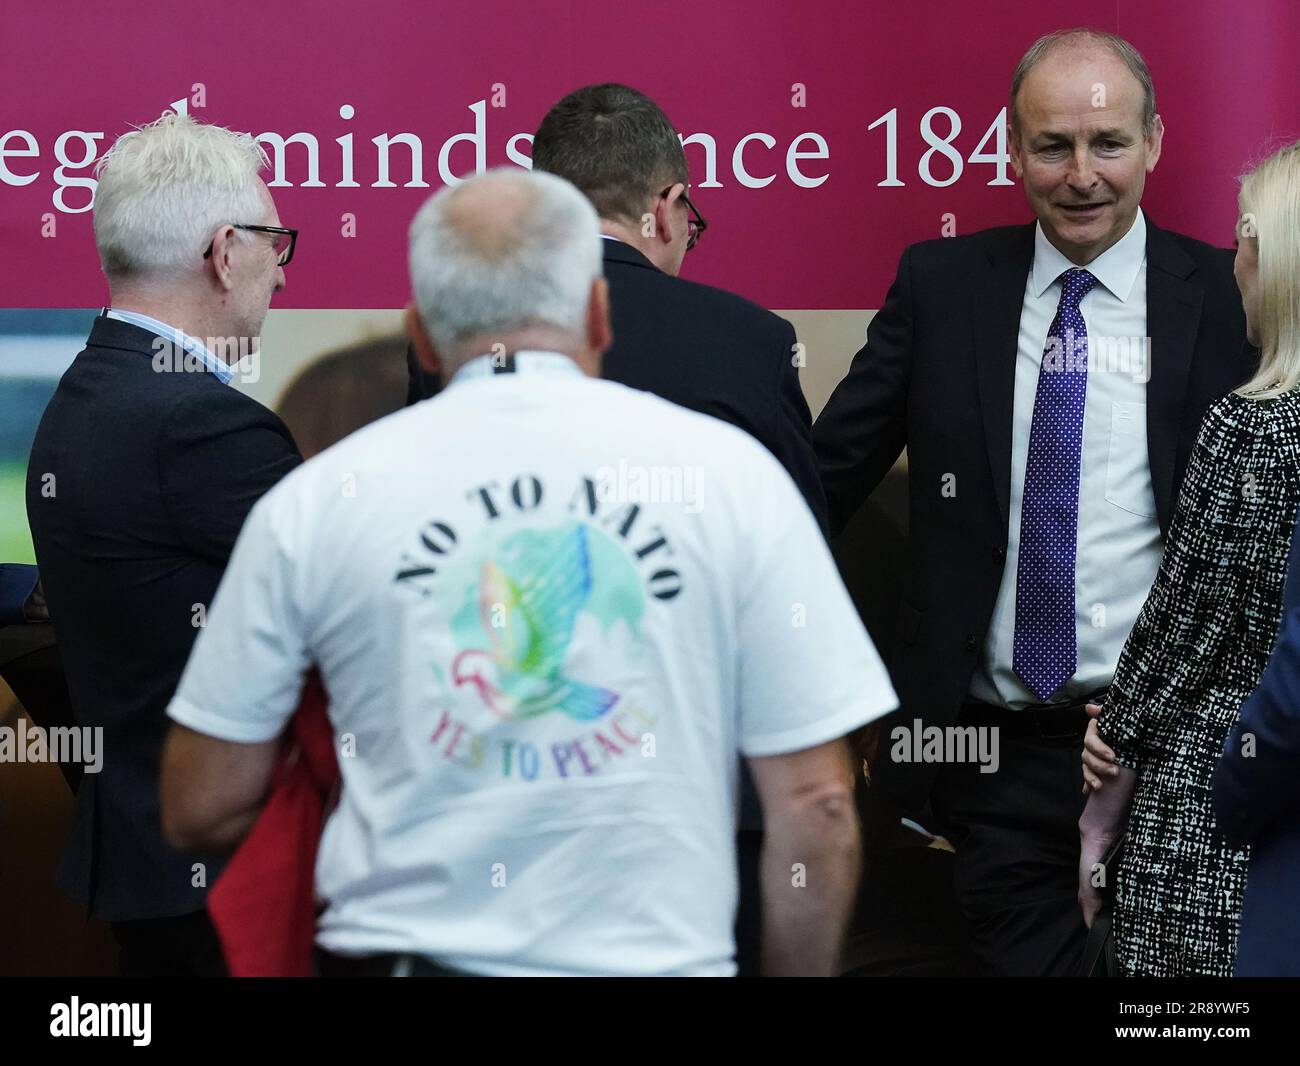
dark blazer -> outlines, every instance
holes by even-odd
[[[158,778],[162,745],[168,728],[166,709],[247,512],[264,493],[302,460],[288,431],[276,415],[206,371],[155,371],[154,334],[137,326],[99,316],[86,345],[62,378],[42,418],[30,454],[27,485],[27,511],[43,585],[65,668],[68,690],[78,725],[103,728],[101,772],[85,774],[76,795],[71,836],[59,874],[59,884],[100,919],[125,920],[171,916],[201,910],[208,887],[221,867],[215,856],[181,855],[164,842],[160,827]],[[203,878],[191,871],[194,862],[205,863]]]
[[[1300,892],[1300,746],[1300,524],[1292,541],[1284,593],[1282,630],[1257,689],[1242,705],[1237,723],[1229,736],[1213,779],[1213,807],[1219,830],[1234,844],[1253,844],[1238,936],[1235,976],[1300,976],[1300,914],[1295,903]],[[1248,734],[1254,747],[1244,746]]]
[[[848,522],[907,446],[909,473],[909,551],[889,668],[901,705],[892,721],[947,725],[955,722],[985,641],[1006,561],[1014,386],[1021,309],[1034,249],[1033,223],[918,243],[906,249],[884,304],[868,326],[867,339],[815,425],[814,438],[834,535]],[[1147,305],[1152,371],[1147,387],[1148,452],[1160,528],[1167,531],[1182,473],[1207,406],[1249,377],[1255,354],[1244,346],[1244,315],[1232,272],[1232,253],[1159,229],[1147,217]],[[875,771],[878,782],[905,811],[919,813],[937,767],[926,763],[901,764],[882,757]],[[956,494],[940,492],[948,474],[955,475]]]
[[[614,240],[604,240],[604,270],[610,292],[613,344],[604,356],[603,377],[734,424],[760,441],[786,468],[817,519],[825,528],[825,504],[811,441],[811,417],[793,361],[796,337],[792,324],[738,295],[677,278],[662,272],[634,247]],[[408,350],[409,387],[407,405],[438,392],[436,377],[422,372],[412,351]]]

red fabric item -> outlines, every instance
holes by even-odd
[[[327,715],[327,695],[315,670],[307,678],[298,709],[291,720],[289,736],[275,766],[268,800],[251,830],[209,892],[207,906],[217,932],[232,976],[312,976],[316,909],[314,886],[315,862],[327,806],[340,781],[332,728]]]

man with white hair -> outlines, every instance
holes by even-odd
[[[301,460],[285,425],[263,406],[229,386],[238,358],[256,358],[258,337],[272,294],[281,289],[296,234],[283,228],[259,171],[267,161],[253,138],[171,113],[120,138],[100,163],[94,213],[95,236],[111,299],[45,410],[29,460],[27,507],[38,562],[79,725],[103,729],[103,772],[82,777],[59,881],[94,917],[109,921],[122,948],[122,972],[133,976],[224,973],[219,946],[204,910],[206,892],[221,865],[215,856],[182,856],[164,841],[159,818],[158,771],[166,728],[165,711],[244,519],[255,500]]]
[[[732,974],[738,753],[749,757],[768,819],[763,871],[766,968],[772,974],[832,974],[856,883],[860,849],[846,732],[893,709],[894,695],[809,510],[780,464],[743,431],[598,377],[611,332],[595,210],[575,188],[553,174],[493,171],[433,196],[411,225],[410,262],[415,300],[406,324],[421,361],[447,383],[440,395],[367,427],[304,465],[254,507],[169,712],[176,722],[163,762],[163,826],[177,845],[231,847],[257,818],[280,737],[310,665],[320,668],[339,745],[343,790],[321,840],[316,888],[327,904],[318,928],[322,974]]]

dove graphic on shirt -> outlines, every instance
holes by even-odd
[[[452,680],[457,687],[473,686],[486,707],[501,718],[533,718],[556,709],[578,721],[597,720],[619,701],[619,693],[566,676],[565,665],[579,613],[591,597],[593,581],[587,528],[579,522],[550,533],[527,531],[510,538],[499,558],[482,562],[477,595],[477,615],[491,647],[463,649],[452,663]]]

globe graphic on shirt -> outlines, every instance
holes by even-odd
[[[582,522],[570,521],[554,529],[523,529],[505,537],[479,561],[465,582],[464,600],[452,619],[452,636],[458,650],[451,661],[451,683],[458,689],[472,690],[488,711],[502,719],[536,718],[554,711],[583,722],[601,719],[620,701],[620,693],[590,679],[593,673],[607,677],[616,672],[608,667],[621,657],[615,651],[637,641],[645,604],[638,574],[625,553],[606,533]]]

